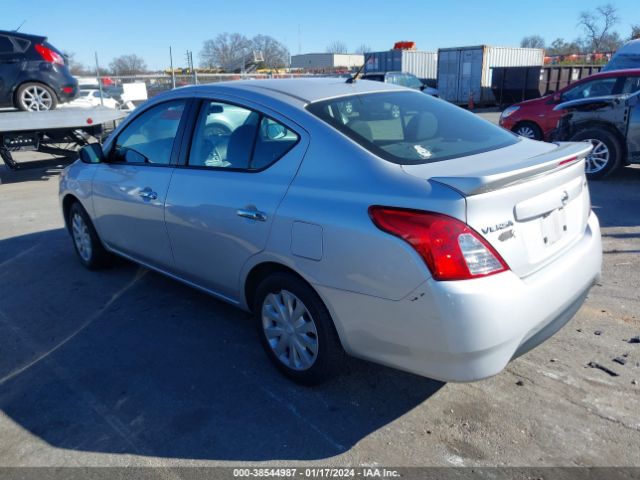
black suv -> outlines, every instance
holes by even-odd
[[[71,101],[78,94],[78,82],[71,74],[65,62],[65,55],[47,42],[47,37],[0,30],[0,107],[13,106],[21,110],[29,111],[52,110],[61,102]]]
[[[600,179],[610,174],[623,165],[636,164],[640,163],[640,91],[633,94],[614,95],[599,97],[592,97],[569,101],[556,106],[553,110],[562,110],[566,112],[559,122],[557,129],[552,134],[552,140],[588,141],[594,146],[586,161],[586,174],[591,179]]]

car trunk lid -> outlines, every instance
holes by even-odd
[[[422,165],[406,165],[402,167],[406,173],[451,187],[466,198],[466,222],[490,243],[517,275],[524,277],[531,274],[554,259],[584,235],[590,210],[590,200],[584,170],[584,159],[591,149],[590,144],[580,143],[551,144],[524,140],[510,147],[458,159]]]

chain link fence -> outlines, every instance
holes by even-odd
[[[257,73],[245,74],[204,74],[196,72],[192,74],[149,74],[130,76],[103,76],[99,77],[103,87],[116,89],[121,88],[123,84],[132,83],[145,83],[149,98],[175,87],[240,80],[255,79],[290,78],[302,78],[336,76],[335,75],[325,74],[285,73],[255,74]]]

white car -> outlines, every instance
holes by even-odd
[[[107,93],[102,91],[102,103],[100,98],[101,92],[97,89],[88,89],[86,90],[80,90],[78,96],[74,101],[70,103],[70,106],[79,107],[85,107],[89,108],[101,106],[102,105],[107,108],[117,109],[121,106],[118,101]]]

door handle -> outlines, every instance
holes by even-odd
[[[151,189],[147,187],[139,192],[139,196],[143,198],[144,199],[152,200],[156,200],[158,196],[156,192],[152,191]]]
[[[263,222],[267,220],[267,216],[264,212],[256,210],[241,209],[237,210],[237,215],[241,217]]]

